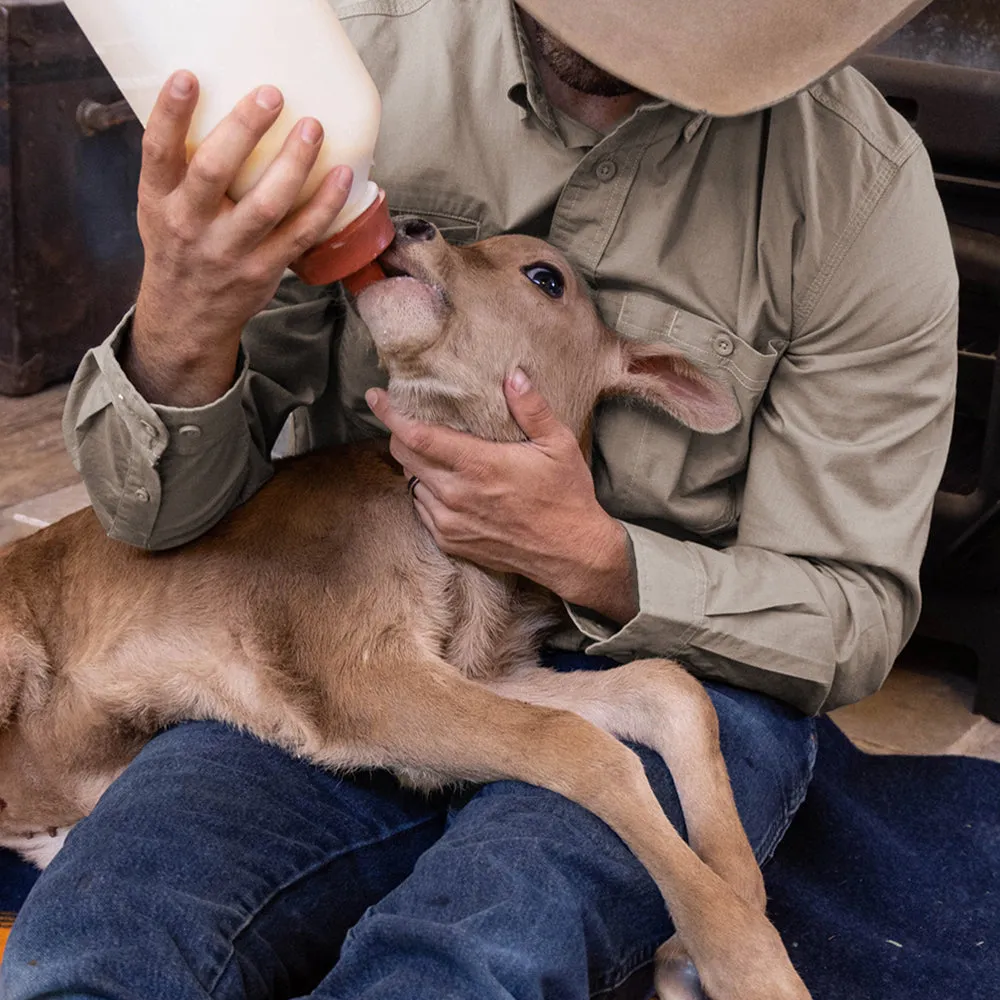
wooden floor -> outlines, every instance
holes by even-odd
[[[0,546],[88,504],[86,493],[66,451],[61,430],[61,415],[68,387],[60,386],[29,397],[19,398],[0,397]]]
[[[974,686],[967,653],[955,647],[915,643],[903,654],[880,693],[832,715],[858,746],[871,752],[894,753],[966,754],[1000,761],[1000,726],[972,713]],[[0,396],[0,547],[88,504],[86,493],[66,454],[61,433],[61,415],[67,389],[64,385],[21,400]]]

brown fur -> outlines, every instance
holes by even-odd
[[[686,995],[670,976],[686,948],[714,1000],[803,1000],[808,996],[764,913],[763,883],[736,813],[719,747],[715,712],[700,685],[676,664],[655,659],[596,674],[557,675],[536,666],[540,637],[553,620],[554,600],[525,581],[443,556],[415,514],[405,483],[381,443],[291,459],[255,497],[196,542],[175,551],[150,554],[107,539],[92,511],[83,511],[0,553],[0,839],[44,862],[52,850],[32,850],[51,830],[76,824],[157,729],[182,719],[222,719],[329,768],[385,767],[420,785],[515,778],[553,789],[592,809],[620,834],[659,883],[679,935],[661,954],[660,986],[664,999]],[[731,393],[662,347],[624,344],[602,325],[562,256],[541,241],[509,236],[459,251],[440,240],[413,241],[401,234],[386,260],[399,275],[364,292],[357,303],[390,374],[390,396],[401,410],[503,442],[522,439],[502,397],[502,380],[519,366],[529,374],[560,418],[586,442],[593,408],[602,394],[633,395],[704,431],[725,430],[739,418]],[[693,849],[685,845],[657,805],[637,757],[614,737],[637,739],[663,753],[678,785]],[[551,261],[566,277],[566,295],[549,300],[521,271],[535,261]]]

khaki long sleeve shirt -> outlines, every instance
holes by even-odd
[[[855,71],[845,70],[770,111],[722,121],[650,101],[605,138],[553,111],[542,92],[516,15],[508,0],[373,0],[336,6],[385,98],[376,174],[396,212],[419,214],[459,243],[512,231],[544,236],[563,250],[594,288],[603,318],[627,337],[666,341],[733,385],[743,413],[740,425],[721,437],[698,436],[659,413],[610,402],[597,415],[593,469],[600,502],[627,527],[634,554],[641,611],[621,628],[571,607],[576,646],[624,660],[648,653],[677,657],[699,674],[767,692],[812,713],[858,699],[879,687],[919,613],[918,569],[949,438],[955,378],[957,281],[949,238],[927,156],[914,133]],[[272,447],[290,416],[297,450],[382,432],[364,403],[363,391],[383,382],[369,337],[336,288],[308,289],[289,279],[275,304],[244,331],[242,369],[229,393],[208,407],[185,410],[147,404],[130,384],[116,360],[130,320],[84,359],[70,395],[65,422],[68,444],[110,535],[155,550],[192,540],[257,490],[271,474]]]

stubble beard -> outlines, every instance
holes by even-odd
[[[637,88],[603,70],[560,41],[533,18],[524,17],[538,54],[561,82],[571,88],[587,95],[598,97],[620,97],[634,92]]]

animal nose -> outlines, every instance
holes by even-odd
[[[437,230],[435,226],[426,220],[418,218],[409,218],[397,222],[397,235],[413,241],[429,242],[437,236]]]

